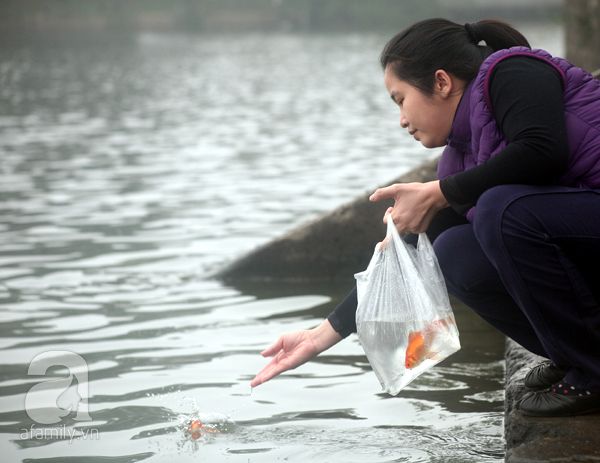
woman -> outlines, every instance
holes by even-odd
[[[552,360],[532,369],[525,378],[525,386],[535,391],[520,402],[522,413],[535,416],[568,416],[600,411],[600,244],[600,83],[586,72],[541,50],[531,50],[527,40],[517,31],[503,22],[487,20],[463,26],[441,19],[419,22],[390,39],[381,56],[386,88],[401,112],[400,124],[427,148],[446,146],[439,163],[437,182],[398,184],[375,191],[370,200],[394,199],[395,203],[385,214],[384,221],[392,219],[399,232],[426,233],[432,241],[450,293],[466,304],[495,327],[531,351]],[[288,369],[295,368],[355,331],[356,294],[354,290],[317,329],[285,334],[262,355],[276,355],[252,382],[253,387]]]

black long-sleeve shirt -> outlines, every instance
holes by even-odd
[[[554,184],[566,170],[569,162],[569,148],[563,104],[563,79],[559,72],[549,64],[539,59],[520,55],[508,58],[499,63],[492,72],[489,88],[494,117],[508,142],[507,146],[487,161],[475,167],[440,180],[440,188],[452,209],[441,209],[428,228],[427,234],[432,243],[445,229],[467,222],[463,215],[476,204],[477,200],[487,189],[504,184],[524,184],[535,185]],[[341,304],[327,317],[335,331],[344,337],[356,331],[355,315],[358,304],[355,287]],[[407,235],[407,240],[416,240],[416,236]]]

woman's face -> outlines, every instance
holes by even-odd
[[[457,81],[453,79],[444,71],[437,71],[432,95],[426,95],[416,88],[406,82],[399,79],[391,69],[391,66],[387,66],[384,76],[385,85],[392,99],[399,107],[401,112],[400,125],[404,128],[427,148],[432,148],[444,146],[451,129],[457,107],[463,90],[457,88]]]

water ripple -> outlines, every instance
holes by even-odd
[[[315,327],[341,299],[352,284],[274,285],[231,287],[203,279],[205,275],[275,237],[400,175],[440,151],[426,151],[398,127],[398,114],[385,91],[377,57],[387,37],[377,34],[268,34],[226,35],[146,34],[80,43],[16,44],[0,48],[0,324],[0,441],[8,461],[79,462],[184,461],[201,454],[208,461],[227,461],[476,462],[501,461],[502,339],[464,313],[456,320],[471,327],[463,351],[411,385],[401,397],[384,396],[354,336],[308,364],[250,392],[249,381],[268,361],[259,355],[282,332]],[[77,379],[55,400],[73,411],[60,423],[47,426],[61,438],[32,433],[43,428],[24,411],[27,394],[38,383],[64,382],[69,372],[60,364],[49,367],[45,375],[28,375],[28,366],[39,353],[74,352],[86,360],[89,376],[89,410],[93,422],[74,421],[75,409],[81,406]],[[183,418],[213,420],[223,433],[197,441],[185,436]],[[81,432],[97,429],[101,439],[82,439]]]

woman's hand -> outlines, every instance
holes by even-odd
[[[251,383],[252,388],[269,380],[275,376],[283,372],[297,367],[305,363],[343,339],[333,328],[327,319],[322,324],[313,329],[292,332],[283,334],[274,344],[260,354],[264,357],[276,355],[256,376]]]
[[[432,219],[439,210],[449,206],[439,186],[439,180],[425,183],[414,183],[396,184],[376,190],[370,198],[371,201],[378,201],[384,199],[390,198],[394,199],[395,203],[393,207],[388,208],[384,216],[384,222],[385,224],[390,216],[399,233],[407,232],[414,233],[424,233],[427,229]]]

